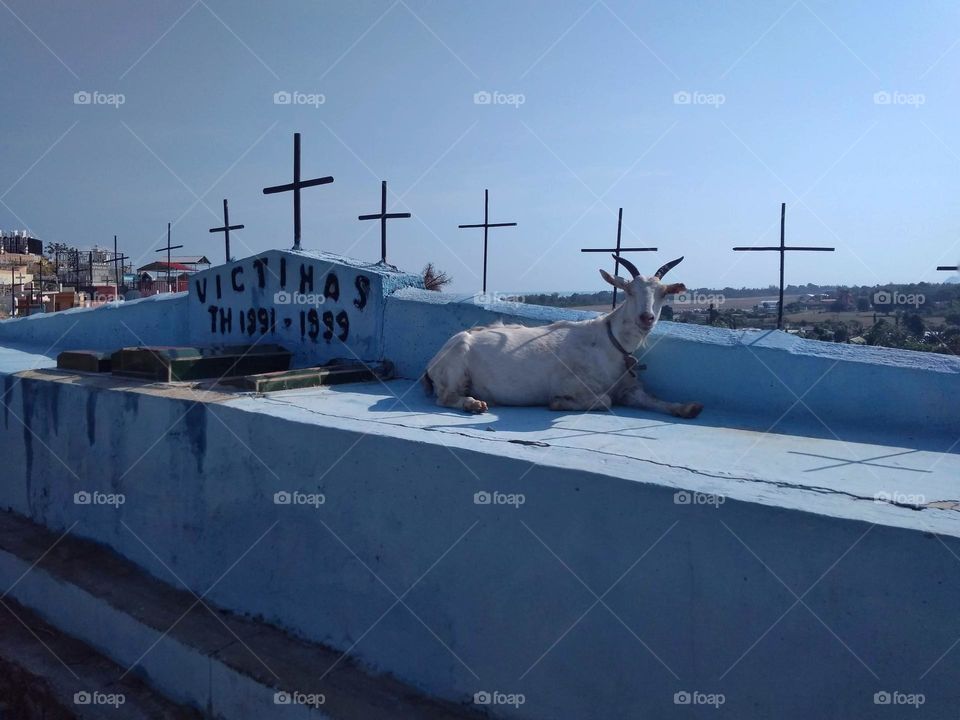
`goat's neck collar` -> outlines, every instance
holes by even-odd
[[[607,319],[604,323],[606,330],[607,336],[613,345],[623,356],[627,372],[632,376],[636,377],[636,366],[638,362],[636,358],[627,350],[623,346],[617,339],[614,334],[611,322]]]

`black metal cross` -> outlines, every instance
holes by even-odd
[[[23,291],[23,282],[25,277],[21,272],[19,275],[15,274],[15,269],[11,266],[11,317],[13,317],[15,313],[15,305],[16,301],[15,296],[15,289],[16,279],[19,278],[21,287],[21,291]]]
[[[387,182],[384,180],[381,185],[381,212],[377,214],[358,215],[358,220],[380,220],[381,230],[381,263],[386,264],[386,234],[387,220],[392,219],[411,218],[411,213],[387,213],[386,200],[387,202]]]
[[[835,251],[833,247],[785,246],[785,203],[781,203],[780,233],[780,246],[754,247],[734,247],[733,251],[775,251],[780,253],[779,294],[777,329],[783,329],[784,293],[784,280],[785,258],[787,251]]]
[[[621,247],[621,237],[623,208],[621,207],[618,212],[618,218],[616,248],[581,248],[581,252],[600,252],[605,253],[609,252],[613,253],[616,259],[615,261],[614,276],[618,277],[620,264],[619,259],[621,253],[630,252],[639,252],[656,251],[659,249],[655,247],[644,248],[642,247],[629,247],[625,248]],[[617,287],[614,285],[613,292],[612,308],[616,309],[617,291]]]
[[[960,267],[956,266],[938,266],[937,269],[939,271],[952,271],[957,272]]]
[[[328,176],[304,181],[300,180],[300,133],[294,133],[294,175],[292,183],[264,188],[262,193],[269,194],[292,191],[294,195],[294,245],[293,250],[300,251],[301,229],[300,190],[304,188],[327,184],[334,182],[334,177]]]
[[[485,294],[487,287],[487,267],[488,245],[488,229],[494,227],[509,227],[518,225],[514,222],[504,223],[489,223],[489,191],[485,188],[484,217],[484,222],[477,224],[464,224],[457,226],[461,229],[470,228],[478,228],[482,227],[484,231],[483,277],[483,291]]]
[[[170,292],[170,272],[171,258],[170,251],[173,249],[179,249],[183,247],[183,245],[171,246],[170,231],[171,226],[168,222],[167,229],[167,243],[165,247],[155,250],[159,252],[167,251],[167,263],[166,267],[167,271],[167,278],[168,292]]]
[[[209,229],[209,233],[219,232],[223,232],[225,241],[225,262],[229,263],[231,260],[229,234],[231,230],[244,229],[244,225],[229,225],[228,201],[224,197],[223,204],[224,226],[216,228]]]
[[[119,263],[122,268],[122,261],[130,258],[129,257],[118,253],[117,244],[117,237],[115,234],[114,239],[114,250],[112,262],[114,266],[115,281],[116,287],[116,294],[119,295],[120,281],[120,274],[118,264]]]

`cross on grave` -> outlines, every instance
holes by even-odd
[[[384,180],[381,185],[381,209],[380,213],[363,215],[358,216],[358,220],[380,220],[381,230],[381,263],[386,265],[386,228],[388,219],[394,219],[411,218],[411,213],[387,213],[386,203],[387,199],[387,182]]]
[[[118,253],[117,244],[117,237],[115,234],[114,239],[114,250],[112,262],[114,266],[114,270],[116,290],[115,300],[119,299],[118,298],[120,286],[120,273],[118,263],[120,263],[120,267],[122,267],[122,262],[130,257]]]
[[[488,246],[488,229],[494,227],[510,227],[518,225],[514,222],[504,223],[489,223],[489,190],[485,188],[484,195],[485,199],[484,206],[484,222],[476,224],[462,224],[457,227],[461,229],[470,228],[478,228],[482,227],[484,231],[483,275],[483,291],[485,294],[487,287],[487,268]]]
[[[619,273],[620,259],[621,253],[630,252],[639,252],[656,251],[659,249],[655,247],[644,248],[642,247],[629,247],[625,248],[621,247],[621,237],[623,208],[621,207],[618,212],[618,218],[616,244],[616,248],[581,248],[581,252],[587,253],[592,252],[610,252],[614,254],[615,261],[614,276],[618,277]],[[614,286],[613,291],[612,309],[616,309],[617,291],[616,285]]]
[[[301,230],[300,190],[304,188],[327,184],[334,182],[334,178],[330,176],[301,181],[300,176],[300,133],[294,133],[294,175],[292,183],[263,188],[263,194],[271,194],[292,191],[294,199],[294,243],[293,250],[300,251]]]
[[[11,267],[11,317],[13,317],[15,312],[15,289],[16,281],[19,277],[20,283],[22,288],[25,277],[21,272],[18,276],[15,272],[15,268]]]
[[[183,247],[183,245],[171,246],[170,231],[171,226],[169,222],[167,225],[167,243],[165,247],[156,250],[156,252],[160,252],[167,251],[167,264],[166,262],[167,278],[168,292],[170,292],[170,280],[171,250],[174,249],[179,249]]]
[[[225,262],[229,263],[231,261],[230,244],[229,236],[230,230],[234,230],[243,229],[245,226],[241,224],[232,226],[229,224],[228,201],[224,197],[223,204],[224,225],[221,227],[208,229],[210,233],[219,232],[224,232],[225,248]]]
[[[733,251],[775,251],[780,253],[779,295],[777,329],[783,329],[784,291],[784,280],[785,258],[787,251],[820,251],[831,252],[836,250],[832,247],[792,246],[785,246],[785,203],[781,203],[780,232],[780,246],[754,247],[734,247]]]

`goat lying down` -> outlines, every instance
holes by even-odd
[[[454,335],[429,363],[424,382],[428,394],[436,393],[438,405],[478,413],[486,412],[489,404],[524,406],[548,405],[553,410],[587,411],[608,409],[615,404],[654,410],[685,418],[694,418],[701,412],[703,404],[666,402],[646,393],[636,376],[634,352],[643,344],[659,317],[666,296],[686,291],[683,283],[662,284],[662,277],[684,258],[668,262],[649,278],[642,276],[630,261],[614,257],[631,272],[632,279],[628,281],[599,270],[604,280],[624,292],[625,301],[614,310],[600,317],[582,321],[561,321],[538,327],[500,324],[473,328]]]

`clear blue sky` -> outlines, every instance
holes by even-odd
[[[304,191],[304,245],[373,260],[379,253],[378,228],[355,217],[379,209],[379,179],[389,180],[391,209],[416,216],[391,223],[389,260],[415,272],[429,259],[454,276],[455,291],[479,289],[481,235],[455,226],[481,220],[483,187],[491,188],[492,220],[520,223],[491,235],[490,290],[601,289],[597,257],[580,254],[580,247],[614,242],[617,207],[625,208],[625,242],[660,246],[660,253],[634,256],[646,273],[678,254],[688,258],[673,274],[691,286],[766,285],[776,280],[776,255],[731,252],[731,246],[776,242],[780,201],[788,202],[787,241],[837,246],[837,253],[794,254],[789,260],[787,282],[865,283],[946,279],[932,268],[960,260],[960,5],[954,2],[826,2],[821,0],[726,2],[367,0],[344,2],[228,2],[224,0],[71,3],[46,0],[0,0],[0,49],[4,110],[0,115],[0,229],[30,228],[40,239],[87,246],[120,236],[122,250],[143,262],[154,259],[169,220],[184,253],[222,257],[222,241],[206,231],[219,222],[222,197],[230,198],[232,221],[247,225],[234,239],[237,256],[292,244],[290,196],[262,196],[261,187],[290,180],[293,131],[302,132],[304,176],[335,175],[335,184]],[[276,105],[277,91],[323,94],[323,105]],[[122,93],[123,105],[74,104],[75,92]],[[479,91],[522,94],[524,104],[474,104]],[[875,102],[877,92],[889,92],[890,103]],[[691,93],[691,103],[674,102],[682,92]]]

